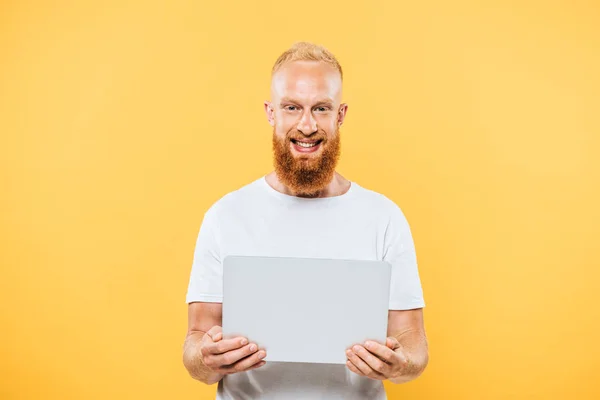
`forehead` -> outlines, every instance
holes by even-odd
[[[308,61],[295,61],[283,65],[275,74],[272,81],[271,92],[274,102],[284,97],[293,98],[298,100],[309,101],[316,99],[328,98],[333,101],[339,103],[341,98],[341,94],[342,84],[339,72],[332,66],[324,62]]]

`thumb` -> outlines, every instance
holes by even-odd
[[[394,337],[388,337],[386,341],[386,346],[389,348],[393,350],[395,350],[401,346],[397,339]]]
[[[207,333],[211,338],[213,342],[217,342],[221,340],[223,335],[222,334],[222,328],[219,326],[215,326],[211,328]]]

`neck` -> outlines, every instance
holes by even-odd
[[[313,194],[308,195],[294,191],[280,181],[274,170],[266,176],[267,183],[274,189],[284,194],[298,197],[319,198],[339,196],[345,194],[349,189],[351,184],[349,180],[340,175],[339,173],[335,172],[331,181],[321,190]]]

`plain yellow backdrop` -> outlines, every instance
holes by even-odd
[[[344,100],[350,104],[342,135],[341,173],[366,187],[383,193],[401,205],[413,230],[426,302],[425,317],[430,346],[430,366],[418,380],[401,386],[386,385],[390,399],[599,399],[600,278],[600,4],[592,2],[434,2],[390,1],[351,2],[149,1],[43,2],[7,0],[0,5],[0,267],[0,399],[212,399],[216,390],[189,378],[180,359],[187,322],[185,296],[197,231],[205,210],[221,196],[271,171],[271,130],[264,117],[262,102],[268,98],[269,71],[277,56],[295,41],[306,40],[324,44],[337,55],[345,71]]]

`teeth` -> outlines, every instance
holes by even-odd
[[[310,143],[305,143],[297,141],[296,144],[302,147],[307,148],[313,147],[318,144],[316,143],[318,142]]]

